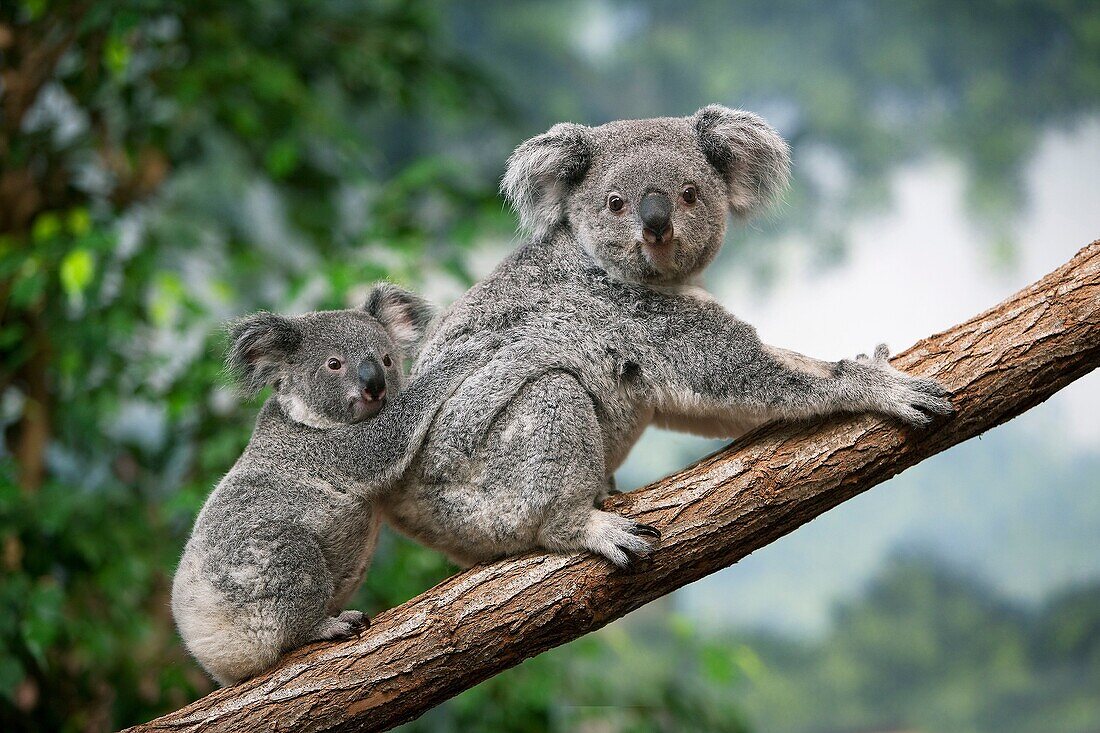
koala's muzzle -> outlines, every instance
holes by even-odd
[[[663,244],[672,240],[672,202],[668,196],[662,193],[653,191],[645,194],[642,199],[639,208],[639,213],[643,226],[643,237],[648,244]]]
[[[379,363],[372,356],[362,360],[358,367],[357,372],[359,387],[363,397],[369,401],[379,400],[384,396],[386,385],[386,377],[385,372]]]

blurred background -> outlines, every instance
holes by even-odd
[[[177,640],[166,601],[171,574],[201,501],[246,444],[260,400],[241,403],[222,373],[223,320],[259,308],[290,312],[354,304],[366,283],[386,276],[448,304],[513,248],[515,220],[495,192],[505,159],[518,143],[563,119],[595,125],[615,118],[689,114],[710,101],[751,109],[767,117],[792,143],[796,180],[785,204],[765,219],[731,229],[723,255],[707,274],[711,290],[769,342],[835,360],[888,341],[896,350],[992,305],[1062,262],[1100,234],[1100,3],[1070,0],[748,1],[446,2],[131,0],[0,2],[0,561],[0,729],[103,732],[175,709],[212,688]],[[652,604],[610,627],[506,672],[423,716],[404,731],[830,731],[1100,731],[1100,380],[1095,373],[1008,425],[921,464],[724,571]],[[373,614],[419,593],[455,570],[437,555],[387,533],[355,606]],[[619,474],[620,487],[639,486],[719,447],[719,443],[651,431]]]

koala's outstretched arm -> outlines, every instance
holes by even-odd
[[[678,303],[679,312],[662,327],[668,348],[652,353],[652,363],[663,365],[647,378],[654,398],[657,424],[715,435],[738,433],[772,419],[809,417],[840,412],[870,411],[890,415],[916,425],[928,423],[931,415],[948,414],[952,410],[946,392],[935,380],[907,375],[889,366],[887,348],[881,344],[871,356],[830,363],[761,343],[754,329],[713,303],[685,299]],[[681,327],[679,335],[672,332],[677,324]]]
[[[464,428],[459,433],[471,442],[464,447],[471,452],[473,442],[483,435],[493,420],[511,401],[524,385],[552,371],[579,372],[586,366],[576,355],[560,350],[546,350],[541,342],[518,341],[502,347],[496,336],[474,338],[448,352],[445,357],[429,365],[373,420],[344,428],[349,434],[338,460],[352,478],[367,482],[373,490],[383,489],[402,475],[419,449],[440,408],[469,378],[479,399],[450,411],[447,420],[458,420]],[[509,365],[506,369],[482,369],[491,362]]]
[[[404,473],[421,444],[439,408],[458,388],[467,376],[490,360],[492,349],[484,345],[463,347],[451,360],[433,367],[416,377],[374,418],[358,424],[336,428],[328,432],[326,457],[341,473],[367,485],[372,492],[385,489]]]

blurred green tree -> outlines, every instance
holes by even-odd
[[[1100,666],[1096,665],[1100,622],[1100,586],[1081,587],[1055,597],[1039,608],[1028,609],[1009,602],[978,580],[928,556],[901,555],[884,567],[860,597],[844,603],[837,611],[831,629],[821,641],[804,643],[764,636],[737,639],[755,649],[761,658],[756,675],[738,690],[738,698],[759,728],[791,731],[850,730],[894,730],[1001,732],[1056,730],[1068,733],[1090,733],[1100,718],[1100,702],[1094,693],[1100,686]]]
[[[794,148],[795,183],[780,220],[738,232],[736,238],[773,245],[777,227],[797,227],[814,242],[823,261],[840,259],[853,212],[879,207],[888,200],[887,176],[900,165],[937,152],[962,162],[969,179],[969,207],[994,254],[1005,261],[1013,257],[1012,227],[1023,200],[1021,170],[1043,132],[1096,112],[1100,98],[1100,5],[1090,0],[913,0],[898,3],[852,0],[813,3],[802,0],[647,0],[628,2],[550,0],[528,3],[491,0],[451,5],[456,43],[498,75],[504,88],[514,92],[518,113],[537,131],[561,119],[594,124],[617,118],[684,114],[713,101],[760,112],[786,136]],[[777,264],[768,257],[774,246],[727,247],[727,252],[765,277]]]
[[[220,379],[219,320],[248,309],[343,306],[363,283],[385,276],[414,280],[424,258],[436,257],[464,280],[455,248],[466,232],[509,228],[491,185],[468,181],[454,164],[430,156],[391,158],[377,141],[409,115],[446,118],[473,105],[491,119],[502,114],[498,101],[481,75],[441,43],[437,18],[427,2],[182,2],[150,0],[56,3],[31,0],[0,5],[3,98],[0,142],[0,336],[4,355],[0,386],[6,451],[0,473],[0,728],[106,730],[178,706],[210,687],[177,646],[167,608],[165,587],[194,513],[215,479],[232,462],[248,438],[253,409],[238,409]],[[405,598],[446,567],[430,558],[382,594],[387,605]]]

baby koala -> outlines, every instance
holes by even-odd
[[[198,517],[175,576],[172,591],[172,612],[187,649],[218,682],[224,685],[252,676],[273,664],[282,653],[313,640],[349,638],[369,622],[360,611],[342,609],[363,578],[375,547],[379,521],[371,503],[377,492],[400,478],[438,407],[475,364],[467,363],[419,376],[402,392],[402,362],[413,354],[434,313],[430,305],[416,295],[389,284],[375,285],[362,309],[316,312],[290,318],[261,311],[231,324],[228,363],[251,393],[271,384],[275,392],[261,408],[251,440],[242,455],[210,495]]]

